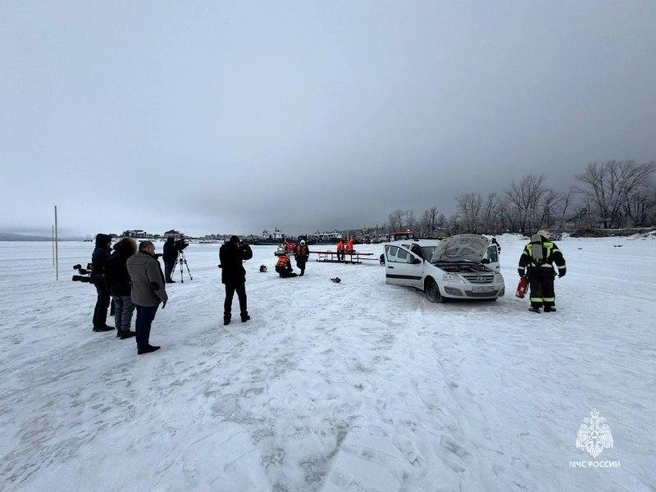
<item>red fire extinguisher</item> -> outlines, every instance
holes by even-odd
[[[522,278],[521,276],[516,292],[516,297],[523,299],[528,289],[529,284],[528,279],[527,277],[523,276]]]

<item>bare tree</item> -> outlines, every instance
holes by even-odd
[[[402,230],[415,230],[417,227],[417,220],[414,211],[410,210],[403,211],[403,219]]]
[[[540,227],[551,228],[555,225],[557,212],[558,207],[559,207],[563,197],[553,189],[550,188],[546,190],[538,204],[536,223]]]
[[[528,229],[535,229],[537,219],[535,215],[538,204],[547,190],[543,187],[544,175],[528,175],[521,178],[519,183],[512,182],[510,188],[504,192],[512,207],[512,213],[516,214],[519,229],[523,234]]]
[[[623,207],[624,214],[630,221],[633,226],[647,226],[653,223],[650,218],[656,211],[656,190],[653,182],[642,182],[636,189],[633,194],[628,197]]]
[[[570,188],[566,193],[561,196],[559,211],[558,216],[557,227],[559,231],[563,231],[565,227],[566,220],[566,216],[569,212],[569,210],[572,205],[574,195],[574,191]]]
[[[397,209],[388,215],[387,221],[389,224],[390,232],[397,231],[401,230],[403,223],[404,213],[401,209]]]
[[[481,217],[482,224],[485,232],[489,232],[495,234],[499,232],[500,225],[498,222],[498,216],[497,216],[499,205],[499,200],[496,193],[489,193],[486,198],[482,208]]]
[[[432,207],[424,211],[419,221],[419,232],[422,237],[427,237],[432,236],[438,225],[439,212],[437,207]]]
[[[574,176],[582,185],[575,187],[576,191],[588,198],[594,205],[604,228],[613,228],[622,226],[627,203],[631,201],[643,182],[650,181],[656,170],[656,163],[638,164],[633,161],[618,161],[612,160],[602,164],[594,163],[588,164],[584,173]]]
[[[478,230],[481,220],[481,212],[483,204],[483,201],[479,193],[470,192],[456,197],[456,209],[461,219],[460,223],[462,228],[467,232],[476,233]]]

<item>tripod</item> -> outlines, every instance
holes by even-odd
[[[178,262],[181,279],[181,283],[184,283],[183,270],[183,263],[186,268],[188,273],[188,275],[190,280],[193,280],[193,277],[192,277],[189,269],[184,251],[180,250],[177,262]]]

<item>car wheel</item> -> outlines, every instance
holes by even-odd
[[[439,302],[442,300],[442,296],[440,294],[439,288],[437,284],[434,279],[430,278],[426,280],[425,289],[426,296],[429,301],[433,303]]]

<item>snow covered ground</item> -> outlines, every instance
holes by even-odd
[[[525,240],[514,236],[499,237],[507,294],[496,302],[431,304],[416,290],[384,285],[384,270],[375,260],[358,266],[309,262],[305,277],[281,280],[274,271],[274,246],[254,247],[254,258],[246,263],[250,321],[222,326],[223,288],[218,277],[218,245],[190,245],[185,252],[193,279],[166,286],[171,300],[156,316],[150,341],[163,347],[156,353],[138,356],[134,339],[120,340],[111,333],[93,333],[90,328],[96,289],[70,280],[73,264],[89,262],[92,243],[60,243],[60,281],[55,283],[50,244],[0,242],[0,456],[0,490],[17,491],[572,491],[656,491],[655,396],[656,240],[639,238],[567,239],[558,242],[568,263],[568,276],[556,280],[557,313],[528,313],[528,300],[515,299],[516,265]],[[595,408],[613,436],[613,446],[595,457],[576,447],[577,431]],[[381,254],[382,245],[362,245],[357,249]],[[260,264],[267,264],[269,273],[258,273]],[[343,280],[338,285],[328,280],[336,275]]]

